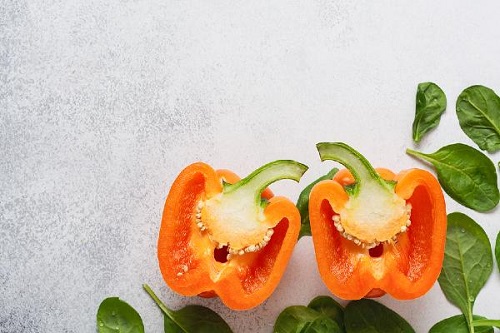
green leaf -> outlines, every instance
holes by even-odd
[[[331,319],[331,318],[323,316],[321,316],[305,327],[301,330],[301,333],[319,333],[338,332],[340,333],[344,331],[339,328],[339,327],[336,322]]]
[[[440,286],[446,297],[450,302],[458,307],[466,317],[468,323],[470,327],[472,323],[473,305],[478,294],[485,284],[492,272],[493,261],[492,257],[491,246],[488,237],[484,231],[476,222],[466,215],[457,211],[448,215],[447,239],[445,249],[445,253],[442,270],[438,279]]]
[[[216,313],[212,310],[206,307],[198,305],[189,305],[177,311],[171,311],[170,314],[166,314],[165,317],[169,317],[168,322],[169,322],[168,327],[173,327],[175,323],[179,329],[172,332],[200,333],[204,332],[208,333],[215,332],[232,332],[230,328],[224,320]],[[168,328],[165,323],[165,328]],[[167,332],[171,331],[164,331]]]
[[[344,316],[346,332],[349,333],[376,333],[415,332],[408,322],[392,310],[379,303],[369,299],[362,299],[357,301],[353,301],[348,304],[345,309],[345,316]]]
[[[344,311],[343,307],[332,298],[328,296],[318,296],[311,301],[308,305],[308,307],[319,312],[320,313],[330,318],[336,322],[340,328],[344,328]]]
[[[412,128],[413,140],[418,143],[427,132],[438,126],[441,116],[446,109],[447,103],[446,95],[440,87],[434,83],[430,82],[425,82],[418,85],[416,97],[416,109],[415,116]]]
[[[214,332],[227,333],[232,333],[232,331],[224,319],[211,309],[198,305],[189,305],[179,310],[175,311],[168,308],[155,294],[148,285],[144,284],[143,287],[153,299],[164,314],[164,329],[166,333],[206,333]]]
[[[281,312],[276,321],[272,332],[277,333],[322,332],[342,332],[342,331],[334,320],[327,316],[317,311],[305,306],[291,306],[286,308]],[[320,331],[322,327],[329,330]]]
[[[439,182],[447,194],[459,203],[467,207],[481,212],[488,211],[497,206],[500,197],[497,182],[497,175],[495,167],[490,159],[478,150],[464,144],[458,143],[443,147],[436,152],[427,154],[408,149],[406,151],[408,154],[426,161],[434,165]]]
[[[97,327],[99,333],[117,333],[121,332],[134,333],[144,333],[144,328],[142,320],[137,311],[128,304],[117,297],[109,297],[102,301],[98,309],[97,316]]]
[[[311,191],[315,184],[323,180],[332,179],[338,171],[337,167],[333,169],[325,175],[317,179],[303,189],[298,198],[296,205],[300,213],[301,217],[301,229],[299,235],[299,239],[304,236],[311,236],[310,222],[309,217],[309,196]]]
[[[167,333],[182,333],[184,332],[181,327],[180,327],[168,316],[164,314],[164,332]]]
[[[462,130],[478,145],[480,149],[490,152],[494,152],[500,149],[500,97],[491,89],[480,85],[476,85],[466,88],[459,96],[456,103],[456,111]]]
[[[500,272],[500,231],[497,235],[496,239],[495,252],[496,261],[497,263],[497,267],[499,270]]]
[[[294,332],[300,332],[309,324],[321,316],[318,312],[308,307],[298,305],[300,306],[290,306],[284,309],[279,315],[275,323],[273,332],[277,333]]]
[[[456,333],[469,333],[469,327],[466,320],[465,316],[461,315],[457,315],[443,320],[435,324],[429,331],[429,333],[449,333],[451,332]],[[478,327],[474,329],[474,333],[493,333],[494,331],[492,327]],[[482,317],[474,316],[474,319],[482,319]]]

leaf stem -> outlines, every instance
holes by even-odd
[[[410,155],[414,157],[421,158],[427,161],[427,157],[424,153],[408,148],[407,147],[406,152],[409,156]]]
[[[472,322],[472,326],[477,327],[495,327],[500,328],[500,320],[478,319],[480,320],[475,320]]]
[[[466,315],[467,323],[469,327],[469,331],[470,333],[474,333],[475,331],[473,322],[474,322],[472,310],[472,305],[469,301],[468,305],[469,304],[468,308],[468,312]]]
[[[143,287],[145,290],[155,302],[160,309],[169,317],[171,317],[171,311],[156,295],[153,291],[147,284],[143,284]]]

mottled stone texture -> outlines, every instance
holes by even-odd
[[[461,132],[453,112],[453,99],[469,84],[484,84],[500,92],[500,30],[498,26],[499,1],[425,1],[421,2],[292,0],[288,1],[178,1],[136,0],[85,1],[0,0],[0,332],[94,332],[96,309],[104,297],[116,295],[132,304],[141,314],[148,332],[162,331],[162,316],[140,285],[148,282],[173,309],[192,303],[208,305],[222,315],[236,332],[271,332],[276,315],[288,304],[305,304],[314,296],[328,293],[317,273],[311,239],[301,239],[280,286],[267,302],[248,312],[229,311],[216,299],[184,298],[173,293],[163,282],[156,263],[156,241],[165,195],[178,172],[189,163],[202,159],[218,168],[229,168],[243,175],[273,159],[293,158],[311,166],[300,185],[287,181],[273,186],[274,190],[295,200],[304,185],[330,168],[331,164],[319,162],[314,144],[319,141],[345,141],[361,150],[373,163],[398,170],[414,166],[427,167],[404,155],[404,148],[412,145],[410,132],[417,82],[434,80],[447,92],[450,106],[438,129],[428,135],[419,148],[430,152],[451,141],[469,142]],[[380,300],[398,311],[422,333],[441,318],[457,313],[436,287],[422,299],[402,303],[386,297]],[[498,318],[499,298],[487,297],[498,292],[498,273],[476,304],[478,314]],[[473,215],[493,236],[498,230],[496,213]],[[464,209],[447,198],[450,211]]]

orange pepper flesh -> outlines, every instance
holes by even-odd
[[[340,211],[349,198],[344,186],[355,183],[354,177],[345,169],[337,173],[333,179],[320,182],[312,189],[309,204],[310,221],[319,272],[326,285],[333,294],[343,299],[352,300],[368,297],[376,297],[388,293],[397,299],[413,299],[423,295],[433,286],[441,270],[446,236],[446,212],[442,190],[437,180],[427,171],[416,169],[405,170],[397,175],[386,169],[376,169],[379,175],[386,180],[396,180],[395,193],[412,205],[411,216],[411,227],[404,233],[398,235],[397,242],[383,243],[372,249],[361,248],[341,235],[332,222],[332,216]]]
[[[237,310],[249,309],[258,305],[270,296],[277,286],[284,272],[296,242],[300,228],[300,215],[294,204],[284,197],[274,197],[269,189],[264,190],[261,196],[269,201],[264,211],[265,219],[276,224],[272,238],[265,247],[256,252],[249,253],[226,260],[227,250],[218,248],[197,226],[195,220],[196,205],[201,200],[209,199],[223,191],[222,181],[232,184],[238,181],[239,177],[227,170],[216,171],[205,163],[195,163],[184,169],[174,182],[166,200],[158,240],[158,257],[160,269],[164,279],[171,289],[180,294],[187,296],[199,295],[206,297],[218,296],[230,308]]]

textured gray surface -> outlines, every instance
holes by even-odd
[[[287,305],[304,304],[317,294],[329,294],[318,276],[310,239],[300,240],[281,285],[269,300],[252,311],[231,312],[216,299],[188,299],[173,294],[163,282],[157,267],[155,245],[164,199],[175,176],[184,166],[199,159],[244,175],[264,163],[279,158],[293,158],[310,165],[304,184],[332,166],[320,164],[314,146],[317,141],[343,140],[360,149],[373,163],[398,170],[414,166],[427,167],[404,155],[404,148],[412,146],[410,134],[416,83],[433,79],[447,92],[450,106],[439,128],[425,139],[419,148],[430,152],[452,141],[470,142],[460,130],[453,110],[454,98],[469,84],[484,84],[500,92],[500,31],[498,21],[499,1],[425,1],[405,4],[386,1],[153,1],[82,1],[0,0],[0,332],[94,332],[96,308],[105,296],[116,295],[132,304],[142,315],[148,332],[161,332],[161,314],[140,287],[146,281],[173,309],[192,302],[207,305],[221,314],[236,332],[271,332],[276,315]],[[457,312],[435,287],[428,295],[412,302],[397,302],[388,297],[380,299],[410,321],[422,333],[434,323]],[[500,299],[487,296],[500,292],[498,273],[492,277],[476,305],[478,314],[499,318]],[[449,211],[462,210],[482,223],[492,238],[498,231],[498,210],[488,214],[473,213],[448,200]],[[302,185],[284,182],[272,188],[295,200]]]

